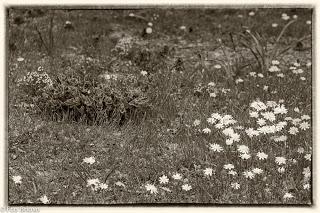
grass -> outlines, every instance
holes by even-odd
[[[298,15],[298,19],[287,28],[276,43],[277,48],[284,48],[303,37],[311,34],[311,26],[305,22],[312,19],[312,9],[188,9],[88,10],[56,10],[52,12],[12,8],[8,12],[8,31],[9,41],[8,64],[9,117],[8,121],[9,201],[9,205],[36,204],[146,204],[150,203],[239,204],[312,204],[312,196],[308,168],[313,168],[307,154],[312,154],[312,123],[307,117],[300,120],[293,120],[304,115],[312,116],[312,70],[308,63],[311,59],[311,38],[303,41],[304,50],[298,51],[291,48],[281,56],[270,59],[279,61],[279,72],[272,72],[261,67],[250,50],[256,43],[247,43],[248,48],[242,46],[237,35],[247,28],[267,39],[267,46],[272,45],[288,22],[280,18],[281,14]],[[36,71],[40,65],[52,78],[69,70],[84,71],[95,77],[102,73],[124,76],[132,75],[143,85],[148,85],[146,93],[152,107],[140,119],[130,118],[120,125],[112,121],[89,125],[84,121],[65,118],[57,120],[37,110],[37,101],[33,102],[35,106],[23,104],[29,97],[19,90],[18,81],[29,72]],[[276,115],[275,121],[259,112],[266,124],[259,125],[256,118],[249,116],[255,109],[250,105],[258,100],[264,102],[273,101],[279,106],[283,103],[288,112]],[[111,51],[123,36],[138,39],[133,48],[133,55],[121,56]],[[250,137],[245,130],[273,124],[284,121],[288,122],[281,131],[264,134],[260,131],[258,136]],[[224,126],[220,129],[207,121],[213,113],[232,116],[236,123]],[[99,184],[88,186],[89,179],[96,179],[108,185],[107,189],[101,189]],[[263,172],[251,178],[243,174],[259,167]],[[151,34],[144,34],[142,30],[148,26],[145,19],[153,23]],[[230,170],[225,168],[225,164],[233,164],[236,175],[229,174]],[[257,155],[261,151],[268,155],[267,159],[259,160]],[[221,152],[210,149],[213,143],[223,148]],[[303,72],[296,74],[290,67],[302,68]],[[159,178],[165,176],[169,179],[168,183],[160,183]],[[287,161],[283,164],[276,161],[277,157],[284,157]],[[65,28],[65,21],[71,21],[73,29]],[[234,133],[228,135],[223,132],[230,126]],[[279,136],[287,137],[285,141],[274,141]],[[241,145],[248,146],[249,152],[241,151]],[[94,157],[92,164],[83,161],[90,157]],[[232,145],[226,145],[228,138],[234,141]],[[21,176],[21,182],[14,180],[14,176]],[[309,128],[303,128],[303,122],[309,123]],[[263,48],[262,41],[258,41],[259,49]],[[277,28],[271,27],[272,23],[279,23]],[[141,70],[147,71],[147,76],[141,75]],[[250,11],[256,11],[254,16],[248,15]],[[182,179],[172,178],[178,173]],[[128,16],[133,12],[138,18]],[[246,161],[244,154],[250,155]],[[23,24],[16,20],[22,18]],[[270,106],[267,111],[275,110]],[[272,64],[264,64],[269,68]],[[240,188],[234,187],[236,182]]]

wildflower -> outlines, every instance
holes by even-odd
[[[309,123],[305,122],[301,122],[303,123],[300,123],[300,129],[305,130],[309,129],[310,127]]]
[[[263,88],[264,91],[267,91],[269,87],[270,86],[266,86],[266,84]]]
[[[296,62],[293,64],[295,67],[300,67],[301,66],[300,63]]]
[[[204,174],[207,176],[212,176],[213,170],[212,168],[207,168],[204,170]]]
[[[305,81],[307,79],[304,77],[300,77],[300,80]]]
[[[268,155],[263,152],[258,152],[256,156],[257,156],[259,160],[264,160],[268,158]]]
[[[255,175],[253,172],[249,171],[244,171],[243,174],[246,178],[253,179]]]
[[[237,175],[237,172],[233,170],[229,170],[231,171],[228,171],[228,175],[229,174],[233,176]]]
[[[164,176],[159,177],[159,181],[161,184],[165,184],[169,182],[169,180],[167,176],[166,175],[162,175]]]
[[[145,186],[147,191],[150,191],[151,194],[157,194],[157,192],[158,192],[156,187],[152,184],[146,184]]]
[[[297,75],[298,74],[301,74],[305,71],[300,68],[296,70]]]
[[[21,184],[22,182],[21,181],[22,177],[20,176],[13,176],[12,179],[13,180],[15,184]]]
[[[212,113],[211,116],[212,118],[220,120],[222,118],[220,114],[218,113]]]
[[[213,87],[216,85],[214,82],[210,82],[209,81],[208,86]]]
[[[261,78],[265,77],[264,76],[262,73],[258,73],[257,76]]]
[[[233,164],[226,164],[222,167],[224,167],[224,169],[229,170],[231,170],[235,168]]]
[[[234,141],[232,138],[228,138],[230,139],[226,139],[226,145],[232,145]]]
[[[276,156],[275,161],[278,165],[286,164],[286,158],[282,157],[277,157]]]
[[[217,95],[216,93],[210,93],[209,96],[214,98],[218,96]]]
[[[297,127],[292,127],[289,129],[289,133],[293,135],[297,135],[295,134],[299,132],[299,131]]]
[[[303,174],[305,179],[309,179],[311,176],[311,172],[310,167],[306,167],[305,169],[304,167],[302,174]]]
[[[297,19],[299,17],[297,15],[293,15],[293,19]]]
[[[197,119],[193,122],[193,126],[197,126],[200,125],[201,121]]]
[[[299,113],[300,111],[298,107],[295,107],[294,110],[295,112]]]
[[[284,173],[285,172],[285,168],[283,167],[279,167],[278,170],[279,173]]]
[[[118,181],[114,184],[120,187],[125,187],[125,184],[119,181]]]
[[[44,195],[40,198],[39,199],[43,204],[47,204],[51,202],[50,201],[47,197],[48,196]]]
[[[301,118],[303,120],[310,120],[310,116],[308,115],[302,115]]]
[[[202,130],[203,132],[203,133],[207,134],[211,133],[211,130],[208,128],[206,128]]]
[[[309,61],[310,62],[307,62],[306,66],[309,67],[313,64]]]
[[[289,67],[290,70],[295,70],[297,68],[294,66]]]
[[[249,11],[249,16],[254,16],[255,14],[255,12],[251,11],[250,13]]]
[[[146,33],[149,34],[153,33],[152,32],[152,28],[151,27],[147,27],[146,29]]]
[[[96,163],[95,162],[95,158],[93,157],[86,157],[88,158],[84,158],[83,161],[84,162],[90,164]]]
[[[240,188],[240,184],[238,183],[231,183],[231,187],[234,189],[239,189]]]
[[[272,65],[279,65],[281,63],[277,60],[273,60],[271,61]]]
[[[263,170],[259,168],[255,168],[251,171],[255,174],[262,174],[263,172]]]
[[[215,67],[213,68],[217,69],[221,69],[223,67],[219,64],[217,64],[213,66]]]
[[[261,126],[265,125],[266,123],[265,119],[260,118],[260,119],[257,120],[257,123]]]
[[[277,77],[279,77],[283,78],[285,75],[283,73],[279,73],[278,75],[277,73]]]
[[[129,16],[131,17],[136,16],[132,13],[130,13]]]
[[[169,188],[165,187],[159,187],[165,191],[172,193],[170,192],[172,192]]]
[[[272,23],[272,27],[276,28],[277,26],[278,28],[278,24],[276,23]]]
[[[294,120],[290,117],[285,117],[284,120],[289,121],[290,120]]]
[[[304,184],[303,187],[303,189],[308,190],[311,188],[310,184],[306,183],[308,184]]]
[[[216,121],[216,119],[211,117],[207,119],[207,122],[211,124],[214,124]]]
[[[282,142],[287,140],[287,136],[283,135],[282,136],[276,137],[274,139],[275,142]]]
[[[295,197],[290,193],[286,192],[288,193],[284,193],[286,194],[282,197],[285,199],[290,199]]]
[[[180,26],[179,29],[182,30],[186,30],[186,26]]]
[[[185,191],[188,191],[192,189],[193,188],[189,185],[187,184],[183,184],[185,185],[182,185],[182,189]]]
[[[281,17],[283,18],[281,19],[285,20],[289,20],[290,18],[290,16],[286,15]]]
[[[311,20],[307,20],[306,23],[307,25],[311,25],[312,21],[311,23]]]
[[[238,145],[238,151],[243,154],[250,152],[249,151],[249,147],[245,145]]]
[[[152,27],[153,25],[153,23],[149,22],[148,21],[148,26]]]
[[[237,84],[240,83],[244,82],[244,80],[240,78],[236,79],[235,83]]]
[[[304,157],[306,160],[311,161],[311,154],[306,154]]]
[[[253,129],[253,128],[249,128],[245,130],[246,134],[251,138],[254,136],[258,136],[259,135],[259,131]]]
[[[281,70],[277,67],[279,66],[272,65],[269,69],[269,72],[278,72]]]
[[[239,18],[243,18],[243,15],[239,14],[238,17]]]
[[[276,120],[275,116],[273,112],[265,112],[260,114],[266,119],[272,122]]]
[[[258,112],[254,111],[253,111],[249,113],[250,117],[254,118],[258,118],[259,116]]]
[[[304,153],[304,148],[302,147],[298,147],[297,152],[301,154]]]
[[[296,119],[292,119],[292,124],[295,125],[299,124],[301,121],[301,119],[299,118],[294,118]]]
[[[104,183],[100,183],[102,184],[99,184],[99,188],[102,189],[107,189],[108,187],[108,185]]]
[[[255,101],[251,103],[250,106],[251,107],[257,110],[258,111],[265,110],[267,107],[263,102],[259,101]]]
[[[182,179],[182,178],[181,174],[177,173],[173,175],[173,177],[172,175],[173,179],[178,180]]]
[[[18,56],[17,61],[20,62],[24,61],[24,58],[23,57],[19,57]]]
[[[216,152],[220,152],[224,150],[223,149],[219,144],[213,143],[215,144],[210,144],[210,149]]]
[[[87,182],[87,187],[90,187],[91,186],[94,191],[98,189],[100,184],[100,183],[99,179],[88,179]]]
[[[139,72],[142,74],[140,75],[146,76],[148,73],[147,72],[143,70],[144,71]]]
[[[247,153],[242,153],[244,154],[240,154],[240,158],[244,160],[246,160],[252,157],[251,156],[251,155]]]
[[[255,77],[256,76],[256,72],[250,72],[249,75]]]

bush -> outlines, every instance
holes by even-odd
[[[54,120],[69,120],[79,122],[84,122],[88,124],[100,124],[108,122],[116,123],[122,125],[130,119],[137,120],[144,117],[150,107],[149,100],[146,93],[146,83],[145,79],[139,79],[132,75],[123,76],[117,75],[113,75],[113,77],[108,79],[95,80],[85,75],[81,76],[76,72],[71,71],[59,74],[53,81],[46,72],[34,72],[30,73],[20,81],[19,85],[21,90],[25,95],[25,102],[34,104],[38,110],[45,114],[50,116]]]

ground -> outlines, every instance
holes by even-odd
[[[311,165],[312,151],[312,37],[312,9],[307,8],[189,9],[176,8],[100,10],[74,10],[39,8],[9,8],[8,13],[7,53],[8,119],[8,164],[9,205],[32,204],[176,204],[181,203],[204,204],[301,204],[310,205],[312,201]]]

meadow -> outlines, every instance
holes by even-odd
[[[91,205],[104,204],[174,204],[277,204],[312,205],[312,92],[313,88],[312,69],[312,8],[172,8],[168,7],[152,8],[119,8],[99,9],[41,8],[7,7],[7,29],[8,153],[8,201],[10,205],[58,204],[62,205],[81,204]]]

